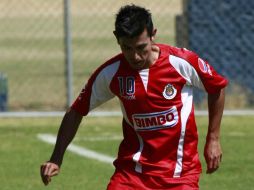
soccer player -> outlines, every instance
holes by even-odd
[[[123,116],[122,127],[124,137],[119,148],[118,156],[114,162],[115,171],[107,187],[108,190],[130,190],[134,189],[147,190],[161,189],[178,190],[195,190],[199,188],[198,184],[201,168],[197,149],[198,137],[194,116],[193,97],[193,88],[197,87],[205,90],[208,94],[208,104],[209,118],[208,129],[204,151],[207,167],[207,173],[212,173],[218,169],[222,158],[222,152],[220,142],[220,125],[224,107],[224,89],[227,84],[227,80],[216,72],[211,65],[193,52],[163,44],[158,44],[154,42],[156,31],[153,24],[150,12],[144,8],[134,5],[126,5],[120,9],[116,17],[114,34],[121,49],[121,53],[110,59],[103,64],[94,72],[73,104],[67,111],[63,119],[59,130],[55,147],[50,160],[41,165],[41,176],[45,186],[51,181],[51,177],[58,174],[62,163],[65,150],[74,137],[76,133],[83,116],[96,107],[110,99],[116,96],[119,100]]]

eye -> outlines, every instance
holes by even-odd
[[[147,44],[143,44],[137,47],[138,52],[139,51],[142,51],[146,48]]]

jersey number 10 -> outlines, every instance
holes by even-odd
[[[120,93],[122,96],[129,95],[133,95],[135,92],[135,78],[133,76],[130,76],[126,77],[118,77],[119,85]]]

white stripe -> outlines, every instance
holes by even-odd
[[[183,149],[184,145],[184,141],[186,128],[187,121],[191,112],[192,108],[192,103],[193,99],[192,92],[192,88],[187,86],[186,86],[182,89],[181,96],[183,106],[181,110],[181,132],[178,146],[177,153],[177,160],[175,169],[173,178],[174,177],[179,177],[181,176],[182,168],[183,154],[184,150]]]
[[[139,162],[140,157],[143,150],[144,145],[143,140],[139,134],[137,133],[135,134],[137,134],[140,146],[138,152],[136,152],[133,156],[133,161],[136,162],[135,171],[139,173],[142,173],[142,166]]]
[[[95,81],[93,82],[91,96],[90,100],[90,104],[89,111],[97,107],[103,103],[109,100],[115,96],[111,91],[109,87],[112,80],[120,65],[120,61],[118,61],[114,63],[109,65],[102,70],[100,72],[96,77]]]
[[[141,78],[146,92],[147,92],[148,79],[149,75],[149,69],[144,69],[140,71],[139,70],[139,74]]]
[[[136,162],[135,171],[139,173],[142,173],[142,165],[138,162],[140,158],[142,150],[143,150],[143,146],[144,146],[143,140],[140,135],[136,132],[136,134],[138,138],[140,146],[138,152],[136,152],[133,156],[133,161]],[[125,108],[120,100],[120,104],[122,112],[124,119],[129,125],[129,126],[133,127],[133,130],[135,130],[131,122],[130,122],[126,113]]]
[[[99,153],[96,152],[79,146],[72,144],[70,144],[67,149],[68,150],[81,156],[89,158],[103,162],[112,164],[115,159],[112,157]],[[50,134],[38,134],[37,137],[41,140],[50,144],[55,144],[56,142],[56,137]]]
[[[171,55],[169,57],[169,61],[171,64],[182,77],[186,80],[188,85],[192,85],[197,87],[201,89],[205,89],[201,80],[198,74],[195,69],[190,63],[183,59],[182,58]]]

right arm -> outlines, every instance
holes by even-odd
[[[58,132],[57,139],[54,150],[51,156],[50,160],[41,165],[41,177],[44,184],[47,185],[51,180],[51,178],[59,173],[61,164],[62,164],[63,158],[65,151],[75,135],[79,126],[83,116],[74,110],[70,108],[65,114]]]
[[[118,61],[118,56],[102,65],[95,71],[89,79],[87,83],[80,93],[78,97],[74,102],[71,107],[66,113],[63,119],[59,130],[55,147],[50,160],[41,165],[41,177],[44,184],[46,185],[50,182],[52,177],[58,174],[62,163],[64,154],[67,147],[70,143],[74,137],[76,133],[83,116],[87,115],[89,111],[95,108],[101,104],[107,101],[115,96],[109,87],[112,80],[120,65],[120,61]]]

